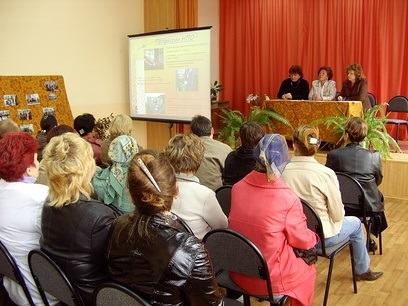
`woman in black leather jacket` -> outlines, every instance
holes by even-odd
[[[40,242],[41,247],[68,276],[78,289],[85,305],[91,305],[93,292],[96,287],[103,282],[109,280],[109,274],[105,256],[108,237],[111,225],[116,216],[111,208],[91,198],[93,190],[91,180],[95,171],[95,162],[91,145],[79,136],[72,133],[66,133],[57,137],[53,137],[44,150],[44,163],[49,181],[49,196],[43,209],[41,225],[42,235]]]
[[[216,282],[208,255],[204,246],[198,238],[187,232],[175,215],[170,212],[172,203],[178,192],[175,173],[169,162],[162,153],[157,156],[154,152],[143,151],[134,157],[129,166],[128,178],[129,190],[132,200],[139,210],[140,215],[129,214],[119,217],[115,222],[108,253],[109,263],[109,269],[113,279],[127,286],[141,294],[154,305],[221,305],[223,300]]]

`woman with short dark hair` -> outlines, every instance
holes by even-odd
[[[303,72],[301,66],[297,65],[294,65],[289,68],[289,78],[285,79],[281,84],[277,97],[278,99],[291,100],[307,100],[309,91],[309,84],[307,80],[303,79]]]
[[[312,82],[312,87],[310,91],[308,96],[309,100],[326,101],[330,101],[335,99],[336,93],[336,82],[332,80],[333,74],[332,69],[328,66],[323,66],[319,68],[318,73],[319,79]]]

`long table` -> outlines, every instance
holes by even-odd
[[[288,140],[292,139],[293,133],[293,129],[301,125],[310,123],[315,120],[331,116],[343,116],[343,114],[349,117],[356,116],[361,117],[363,108],[361,101],[319,101],[297,100],[285,100],[277,99],[275,100],[268,100],[264,101],[266,108],[270,108],[284,117],[291,123],[292,127],[290,127],[280,122],[274,121],[274,126],[273,133],[277,133],[285,136]],[[335,142],[339,139],[333,135],[332,131],[327,129],[325,125],[318,125],[320,137],[320,139],[325,142]]]

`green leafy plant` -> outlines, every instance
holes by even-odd
[[[385,126],[386,122],[386,117],[383,112],[383,103],[363,112],[363,118],[366,122],[368,127],[367,137],[359,144],[366,149],[373,149],[378,151],[383,159],[391,158],[391,152],[390,145],[399,153],[403,153],[402,152],[396,141],[389,135]],[[344,128],[345,124],[349,118],[342,112],[343,116],[332,116],[316,120],[311,123],[313,125],[325,124],[327,128],[333,126],[332,130],[335,137],[339,138],[336,144],[337,146],[344,140],[345,130]]]
[[[246,122],[257,122],[261,125],[267,127],[269,131],[273,131],[273,125],[272,120],[277,120],[287,125],[291,126],[288,120],[279,114],[269,109],[264,109],[258,106],[251,107],[247,118],[240,111],[236,110],[232,110],[222,109],[221,112],[223,113],[218,115],[222,118],[222,121],[225,125],[220,132],[219,139],[224,141],[229,144],[231,148],[236,149],[239,145],[239,131],[242,125]]]
[[[218,83],[217,79],[216,81],[213,82],[215,83],[211,83],[210,92],[212,100],[213,99],[215,98],[216,99],[218,93],[222,91],[223,89],[223,85]]]

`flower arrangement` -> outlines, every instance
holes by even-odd
[[[258,107],[262,106],[263,102],[264,101],[260,101],[260,96],[256,94],[252,94],[252,93],[247,96],[246,100],[248,104],[252,104],[252,106],[256,106]],[[269,96],[266,94],[264,94],[264,100],[270,100]]]

